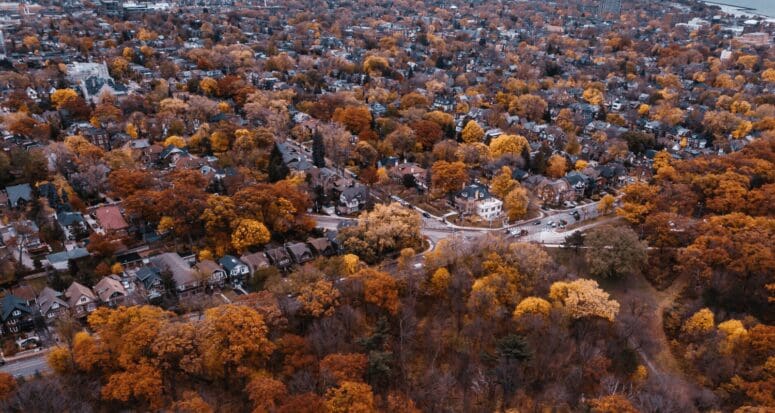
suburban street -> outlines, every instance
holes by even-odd
[[[4,365],[0,367],[0,372],[4,372],[12,375],[15,377],[30,377],[38,373],[46,373],[50,371],[50,368],[47,362],[47,351],[43,350],[34,354],[17,360],[9,361]]]
[[[548,244],[561,244],[567,236],[580,230],[585,230],[600,224],[599,222],[570,231],[564,231],[559,228],[559,223],[564,220],[568,225],[597,218],[599,214],[597,201],[564,210],[551,210],[543,211],[545,216],[522,221],[504,227],[492,228],[464,227],[451,224],[438,217],[422,217],[422,233],[434,246],[442,239],[457,236],[461,236],[468,240],[473,240],[480,236],[492,232],[508,232],[512,238],[512,234],[527,231],[525,235],[513,237],[519,240]],[[320,215],[314,215],[317,222],[317,227],[322,229],[335,230],[340,223],[350,221],[356,221],[356,219],[336,216]],[[573,214],[577,212],[579,217],[578,222]],[[556,227],[552,227],[550,223],[556,223]],[[421,212],[425,212],[418,208],[413,208]]]

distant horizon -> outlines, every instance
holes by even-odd
[[[701,0],[706,4],[737,7],[741,8],[750,9],[751,14],[761,15],[769,17],[775,18],[775,2],[768,0]]]

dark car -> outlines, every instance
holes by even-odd
[[[535,225],[540,225],[541,223],[541,221],[539,220],[537,221],[536,221],[532,224]]]

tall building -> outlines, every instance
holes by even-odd
[[[613,14],[617,16],[621,14],[621,0],[601,0],[599,7],[599,14],[602,15]]]

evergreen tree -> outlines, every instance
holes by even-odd
[[[317,131],[313,134],[312,141],[312,162],[316,167],[321,168],[326,167],[325,158],[325,149],[322,136]]]
[[[283,158],[277,145],[275,144],[270,154],[268,169],[268,177],[270,182],[276,182],[281,180],[287,177],[290,171],[283,161]]]

